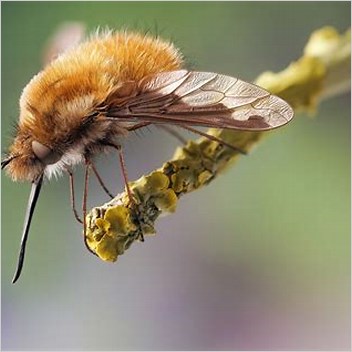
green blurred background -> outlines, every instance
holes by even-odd
[[[69,205],[67,177],[45,184],[34,218],[23,275],[16,285],[10,284],[16,262],[23,221],[30,185],[13,183],[6,177],[2,177],[2,347],[6,350],[321,350],[350,349],[350,96],[346,94],[322,103],[314,119],[300,113],[289,126],[275,132],[247,157],[208,187],[182,199],[176,213],[159,221],[157,225],[158,234],[142,244],[137,243],[115,264],[103,263],[86,251],[81,236],[81,228],[74,220]],[[18,115],[18,99],[24,86],[40,68],[42,51],[50,36],[63,21],[83,21],[91,31],[98,26],[157,31],[163,38],[171,38],[182,50],[191,66],[200,70],[221,72],[252,81],[264,70],[279,71],[300,55],[311,31],[326,25],[332,25],[342,32],[350,26],[350,2],[95,2],[2,2],[2,151],[11,139],[12,126]],[[133,136],[125,143],[128,172],[132,180],[160,165],[171,156],[177,144],[175,140],[153,128],[140,137]],[[122,188],[117,158],[103,157],[98,163],[109,186],[114,190]],[[92,206],[106,201],[99,187],[92,183],[89,201]],[[77,170],[77,192],[82,190],[82,171]]]

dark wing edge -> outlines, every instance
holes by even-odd
[[[262,88],[254,84],[248,83],[237,78],[215,73],[180,70],[178,71],[165,72],[143,79],[138,85],[138,93],[132,98],[127,100],[123,105],[111,107],[107,113],[107,117],[125,120],[143,121],[158,124],[163,123],[202,126],[242,130],[263,131],[281,127],[290,121],[294,115],[293,109],[283,99],[271,94]]]

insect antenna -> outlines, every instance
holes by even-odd
[[[27,208],[24,224],[23,232],[21,242],[19,255],[17,265],[16,271],[13,278],[12,283],[15,283],[18,279],[20,277],[23,266],[27,241],[30,227],[32,218],[34,211],[40,192],[43,180],[43,174],[41,174],[39,178],[32,182],[32,186]]]
[[[196,134],[198,134],[209,139],[227,147],[246,156],[247,152],[241,149],[226,142],[221,139],[209,134],[199,130],[193,128],[188,126],[182,125],[177,125],[180,127]]]

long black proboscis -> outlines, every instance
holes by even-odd
[[[13,278],[12,283],[16,282],[20,276],[22,269],[24,261],[26,246],[31,222],[34,211],[40,192],[43,180],[43,173],[38,179],[33,182],[30,195],[28,202],[26,214],[24,224],[19,255],[17,265],[16,271]]]

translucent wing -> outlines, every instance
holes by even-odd
[[[292,119],[294,114],[292,108],[282,99],[253,84],[248,83],[236,78],[215,73],[203,72],[192,72],[184,70],[160,73],[144,79],[139,83],[133,98],[126,99],[123,104],[110,105],[108,116],[114,118],[143,121],[151,123],[165,123],[189,125],[194,125],[244,130],[267,130],[279,127],[287,123]]]

